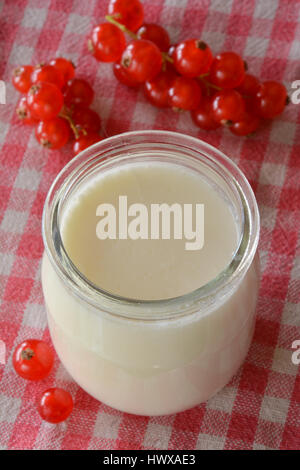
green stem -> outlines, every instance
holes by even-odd
[[[63,118],[63,119],[67,120],[74,134],[76,140],[77,138],[78,140],[79,134],[78,130],[76,127],[73,120],[68,113],[68,112],[65,108],[59,113],[59,117]]]
[[[203,79],[201,75],[199,78],[201,79],[204,84],[208,87],[213,88],[219,91],[221,90],[221,88],[211,83],[204,78]]]
[[[127,28],[126,27],[126,26],[118,22],[113,16],[107,15],[106,14],[105,18],[108,22],[115,25],[116,26],[122,31],[130,36],[134,39],[138,39],[137,35]]]
[[[168,62],[172,63],[175,61],[167,54],[169,53],[163,52],[162,51],[162,56],[164,60]]]
[[[118,22],[114,17],[110,15],[106,15],[105,18],[109,23],[113,24],[119,28],[122,31],[128,35],[135,40],[138,39],[138,36],[130,30],[124,25]],[[173,63],[173,59],[165,52],[162,52],[162,56],[164,60],[165,61],[169,61],[167,62]]]

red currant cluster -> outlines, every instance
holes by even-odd
[[[28,339],[19,344],[15,350],[13,356],[13,365],[18,375],[27,380],[35,381],[44,379],[48,376],[53,366],[54,360],[54,356],[52,350],[46,342],[34,339]],[[55,387],[47,390],[42,394],[38,403],[38,411],[43,420],[53,423],[58,423],[64,421],[69,416],[73,409],[73,400],[70,393],[63,389]]]
[[[156,24],[144,23],[144,11],[140,0],[109,0],[107,22],[97,25],[93,30],[87,46],[97,60],[104,62],[114,62],[113,70],[116,77],[121,83],[131,87],[137,87],[143,83],[145,96],[153,105],[161,108],[170,107],[177,111],[189,110],[196,125],[204,130],[212,130],[226,124],[233,134],[243,136],[251,134],[257,129],[262,119],[271,119],[280,114],[288,102],[287,90],[280,82],[268,81],[262,83],[254,76],[247,73],[247,65],[238,54],[231,52],[223,52],[214,57],[210,48],[204,41],[197,39],[189,39],[171,46],[168,33],[164,28]],[[125,33],[133,40],[126,46]]]
[[[23,94],[17,106],[17,114],[24,124],[36,125],[36,137],[39,143],[45,147],[53,149],[58,149],[66,145],[73,133],[75,138],[73,148],[75,155],[89,146],[102,139],[99,135],[101,124],[100,116],[89,108],[94,96],[94,91],[88,82],[83,79],[75,78],[75,68],[72,62],[64,58],[55,58],[47,64],[42,64],[35,67],[28,65],[21,66],[14,70],[12,82],[15,88]]]

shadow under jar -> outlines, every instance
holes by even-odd
[[[56,350],[62,362],[75,381],[92,396],[108,405],[125,412],[143,415],[163,415],[182,411],[207,400],[227,384],[245,359],[253,334],[259,282],[259,261],[256,253],[259,236],[259,216],[255,197],[245,177],[234,163],[218,150],[200,140],[182,134],[160,131],[142,131],[122,134],[97,143],[74,158],[58,175],[48,193],[43,214],[43,234],[45,249],[42,266],[42,282],[50,332]],[[215,191],[229,210],[236,226],[237,240],[236,247],[224,269],[208,282],[180,295],[148,300],[110,292],[86,277],[70,256],[62,231],[70,201],[79,200],[82,189],[95,178],[104,178],[114,172],[145,165],[149,168],[159,164],[191,174]],[[135,267],[128,265],[128,273]]]

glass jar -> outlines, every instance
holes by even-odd
[[[252,339],[259,282],[259,265],[256,253],[259,236],[259,215],[256,200],[249,184],[239,169],[228,157],[203,141],[178,133],[159,131],[142,131],[122,134],[99,142],[80,154],[64,167],[50,188],[45,204],[43,216],[43,234],[45,249],[42,266],[42,282],[50,332],[56,350],[62,362],[75,381],[92,396],[108,405],[125,412],[143,415],[161,415],[175,413],[192,407],[210,398],[228,382],[242,364]],[[63,245],[60,231],[63,210],[66,204],[76,193],[80,184],[99,173],[118,166],[147,161],[147,159],[184,166],[197,172],[222,192],[234,213],[239,234],[238,247],[228,267],[209,283],[188,294],[171,299],[150,301],[139,301],[110,294],[91,283],[72,263]]]

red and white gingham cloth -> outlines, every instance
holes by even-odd
[[[300,105],[290,104],[281,117],[250,138],[237,138],[225,129],[207,133],[194,126],[188,113],[177,114],[169,110],[158,110],[146,102],[142,94],[116,83],[110,64],[99,64],[87,51],[86,38],[93,26],[104,19],[107,5],[106,0],[0,0],[0,76],[7,84],[7,105],[0,105],[0,266],[1,291],[0,339],[7,344],[6,365],[0,365],[0,449],[300,449],[300,369],[292,363],[292,342],[300,338],[300,246],[298,237],[300,224]],[[41,236],[41,216],[45,196],[53,179],[72,154],[70,147],[57,151],[44,150],[36,141],[31,127],[19,125],[15,116],[15,106],[19,96],[10,83],[13,68],[21,64],[34,64],[49,60],[58,54],[71,59],[78,65],[77,75],[88,79],[96,91],[93,107],[102,117],[105,136],[136,129],[170,129],[197,136],[218,147],[233,159],[247,176],[256,194],[260,209],[262,226],[260,247],[262,276],[254,340],[244,365],[230,383],[211,400],[189,411],[166,417],[138,417],[116,411],[93,399],[73,382],[58,360],[50,377],[39,383],[27,382],[17,376],[12,367],[12,351],[19,342],[28,337],[42,338],[50,342],[40,282],[40,267],[43,248]],[[283,80],[291,94],[291,82],[300,78],[300,0],[144,0],[146,21],[157,22],[168,28],[173,43],[188,37],[200,37],[209,43],[213,51],[233,50],[243,55],[249,66],[249,70],[262,79]],[[36,411],[35,399],[43,390],[54,385],[64,387],[72,393],[75,401],[74,411],[65,423],[54,425],[43,422]]]

